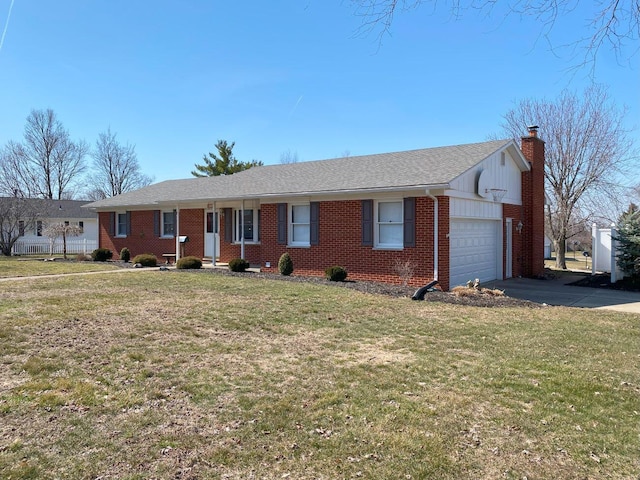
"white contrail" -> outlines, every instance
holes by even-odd
[[[303,97],[301,94],[294,106],[290,112],[289,116],[291,117],[296,110]]]
[[[11,1],[7,18],[3,31],[2,36],[0,39],[0,52],[1,52],[4,41],[11,15],[12,10],[14,3],[15,0],[11,0]]]

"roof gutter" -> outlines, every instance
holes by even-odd
[[[216,201],[236,201],[256,199],[270,199],[298,197],[345,195],[357,194],[355,195],[397,192],[407,192],[427,189],[427,192],[431,190],[447,189],[451,185],[447,183],[445,184],[423,185],[396,187],[384,187],[361,189],[353,189],[314,191],[292,192],[264,193],[249,194],[244,196],[224,197],[215,197],[182,199],[178,202],[183,203],[194,203],[207,201],[209,202],[215,198]],[[166,201],[156,201],[153,205],[175,204],[175,201],[168,200]],[[100,207],[104,209],[110,207]]]
[[[434,280],[438,280],[438,253],[439,251],[438,234],[439,216],[438,218],[439,203],[437,197],[432,194],[430,190],[425,190],[426,196],[432,199],[434,203],[434,221],[433,230],[434,234],[433,243],[433,274]]]

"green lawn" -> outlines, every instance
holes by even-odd
[[[566,265],[568,270],[582,271],[591,272],[592,268],[592,260],[591,256],[587,257],[584,256],[582,251],[574,252],[570,252],[566,253],[565,260]],[[545,267],[548,268],[555,269],[556,261],[555,253],[554,255],[552,251],[553,256],[549,259],[545,259]]]
[[[6,257],[0,255],[0,278],[50,275],[54,274],[92,272],[118,269],[113,263],[87,261],[79,262],[71,260],[74,256],[68,255],[69,260],[63,261],[62,257],[57,257],[55,261],[43,261],[43,257]]]
[[[171,271],[74,277],[29,279],[0,286],[0,478],[77,479],[227,478],[306,479],[366,478],[385,479],[554,479],[637,478],[640,468],[639,444],[640,422],[640,324],[638,316],[613,312],[552,307],[541,309],[476,308],[367,295],[336,287],[197,273]]]

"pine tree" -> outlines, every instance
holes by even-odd
[[[215,146],[218,154],[211,152],[203,156],[204,165],[195,164],[196,169],[190,173],[196,177],[207,177],[233,174],[250,168],[256,166],[260,166],[264,165],[261,161],[253,160],[249,162],[238,161],[233,154],[234,141],[230,144],[225,140],[219,140]]]
[[[617,235],[615,239],[618,243],[618,253],[617,258],[618,264],[623,272],[631,276],[640,276],[640,211],[636,205],[631,204],[628,210],[620,218],[618,224]]]

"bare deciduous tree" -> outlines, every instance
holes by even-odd
[[[38,204],[17,194],[11,197],[4,197],[0,198],[0,253],[6,256],[10,256],[13,247],[17,240],[23,235],[25,230],[33,229],[38,214],[37,207]]]
[[[640,38],[640,0],[610,0],[593,4],[591,12],[581,4],[567,0],[516,0],[504,6],[495,0],[454,0],[446,4],[453,18],[458,18],[468,11],[473,12],[485,17],[494,13],[500,16],[516,15],[535,19],[540,25],[540,36],[548,38],[556,26],[560,18],[578,9],[588,11],[585,15],[585,34],[575,33],[575,39],[568,45],[550,45],[554,48],[570,46],[574,56],[585,54],[581,63],[595,64],[600,49],[605,46],[614,51],[620,61],[637,54],[638,48],[637,42]],[[423,6],[429,6],[434,10],[440,6],[435,1],[423,0],[351,0],[355,6],[357,15],[363,18],[362,29],[368,31],[379,30],[381,36],[390,32],[396,12],[413,10]],[[499,7],[503,7],[504,11],[494,12]],[[627,47],[630,53],[625,54]]]
[[[283,164],[289,164],[298,163],[299,159],[298,157],[298,153],[295,151],[292,152],[289,148],[287,151],[283,152],[280,156],[280,163]]]
[[[0,160],[0,172],[3,176],[0,187],[5,194],[18,190],[26,196],[34,198],[56,199],[71,198],[74,193],[74,188],[84,169],[84,158],[88,150],[86,143],[82,141],[76,143],[71,140],[68,133],[51,109],[45,110],[32,110],[27,119],[22,143],[11,141],[3,148]]]
[[[43,235],[49,238],[50,242],[50,255],[53,256],[53,249],[57,238],[62,236],[63,242],[63,258],[67,259],[66,239],[69,237],[76,237],[82,234],[82,229],[78,226],[62,222],[60,223],[53,223],[45,226],[42,231]]]
[[[90,190],[87,194],[93,201],[117,195],[149,185],[154,180],[141,172],[134,146],[129,144],[121,145],[116,138],[117,134],[111,132],[110,128],[104,133],[100,133],[95,148],[92,153],[93,161],[93,174],[89,182]]]
[[[611,101],[605,88],[595,85],[580,94],[565,91],[553,101],[529,99],[521,101],[505,115],[504,130],[517,139],[524,125],[538,124],[545,147],[546,160],[545,173],[546,188],[551,200],[547,213],[547,234],[552,239],[556,254],[556,267],[566,268],[565,255],[567,238],[582,231],[587,221],[596,213],[592,210],[595,199],[607,198],[606,202],[599,201],[599,210],[610,209],[621,193],[620,182],[633,155],[633,143],[623,125],[625,111],[620,109]]]

